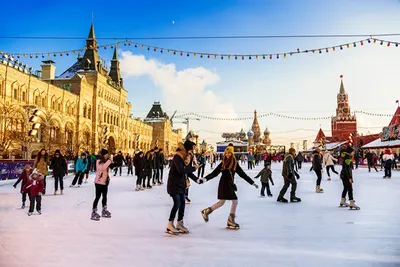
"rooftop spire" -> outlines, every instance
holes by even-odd
[[[88,36],[87,40],[88,39],[89,40],[96,39],[94,31],[94,25],[92,21],[90,29]]]
[[[340,94],[345,94],[346,93],[345,90],[343,83],[343,75],[340,75],[341,82],[340,87]]]
[[[98,63],[100,60],[98,54],[97,43],[94,31],[94,25],[92,22],[90,28],[89,32],[88,37],[86,40],[86,46],[85,53],[81,61],[81,69],[99,71]]]
[[[112,60],[113,61],[118,61],[118,56],[117,49],[115,46],[113,55]]]
[[[111,78],[117,85],[122,86],[120,70],[118,56],[117,49],[115,46],[114,50],[113,57],[111,61],[111,65],[109,75]]]

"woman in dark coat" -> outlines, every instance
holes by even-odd
[[[136,187],[135,191],[144,190],[144,182],[142,187],[142,179],[145,179],[144,174],[145,171],[144,170],[145,164],[144,153],[141,151],[135,155],[133,162],[135,169],[135,175],[137,176]]]
[[[53,171],[54,182],[55,188],[54,194],[55,196],[58,192],[58,183],[60,184],[61,194],[63,194],[64,187],[63,183],[63,179],[66,174],[67,176],[67,166],[66,161],[62,154],[61,154],[60,150],[56,150],[54,154],[54,156],[52,160],[51,159],[50,167]]]
[[[166,233],[173,234],[177,234],[180,232],[187,233],[190,231],[183,225],[183,220],[185,208],[185,197],[186,179],[186,175],[198,183],[202,183],[202,180],[193,175],[194,171],[200,167],[196,164],[194,168],[191,164],[186,165],[184,161],[190,162],[189,157],[193,157],[193,149],[194,143],[188,140],[184,144],[180,143],[178,145],[177,153],[175,154],[171,163],[171,167],[169,172],[167,186],[167,190],[168,194],[172,197],[174,203],[170,213],[168,224],[166,229]],[[178,213],[177,227],[175,229],[174,222],[177,211]]]
[[[153,187],[150,185],[151,177],[152,179],[153,164],[154,150],[150,150],[146,152],[144,159],[144,174],[142,178],[143,180],[143,187],[146,187],[147,189],[151,189]],[[147,188],[146,186],[146,177],[147,178]]]
[[[247,175],[244,172],[237,162],[234,156],[234,146],[229,146],[225,149],[224,156],[222,161],[213,172],[206,176],[202,181],[205,182],[212,179],[216,177],[221,173],[222,174],[220,180],[218,190],[218,202],[211,206],[201,211],[203,217],[206,223],[209,219],[209,215],[215,210],[221,207],[225,204],[226,200],[231,200],[232,202],[230,212],[227,223],[227,228],[235,229],[239,229],[241,227],[235,222],[235,218],[236,208],[238,203],[237,196],[235,192],[237,188],[234,182],[234,174],[236,173],[251,185],[258,189],[258,185]]]

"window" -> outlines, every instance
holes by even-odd
[[[27,102],[26,96],[26,92],[24,90],[22,93],[22,101]]]
[[[16,87],[13,91],[13,97],[14,99],[18,99],[18,90]]]
[[[84,104],[83,109],[83,117],[86,118],[87,114],[87,108],[86,104]]]
[[[62,105],[60,101],[58,104],[58,111],[61,112],[62,112]]]
[[[40,100],[40,96],[36,95],[38,96],[35,96],[35,105],[39,105],[38,106],[41,104]]]
[[[88,112],[87,116],[88,114],[88,119],[91,119],[91,112],[92,114],[91,106],[89,106],[88,108]]]
[[[42,107],[46,107],[47,106],[46,103],[46,98],[44,97],[42,97]]]

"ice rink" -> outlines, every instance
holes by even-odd
[[[209,223],[205,224],[199,211],[217,201],[218,177],[202,186],[192,183],[190,190],[191,204],[186,206],[185,224],[192,232],[187,235],[171,236],[164,233],[172,203],[171,198],[167,195],[165,185],[157,186],[150,190],[134,192],[135,177],[111,176],[108,205],[113,217],[109,219],[103,218],[98,222],[90,220],[91,208],[94,195],[93,175],[81,188],[69,188],[72,178],[66,177],[64,195],[53,196],[54,183],[52,178],[47,178],[47,195],[42,198],[42,215],[27,216],[27,209],[20,210],[21,200],[18,186],[16,190],[7,182],[0,184],[0,267],[61,267],[136,266],[140,267],[199,266],[203,267],[264,266],[341,266],[400,266],[400,172],[394,171],[391,179],[382,179],[383,173],[370,172],[365,167],[354,171],[355,181],[354,186],[355,200],[362,210],[356,211],[338,207],[343,184],[334,173],[332,181],[327,181],[325,171],[321,187],[326,191],[322,194],[315,193],[315,173],[309,171],[310,165],[305,164],[301,170],[297,196],[302,198],[302,202],[283,204],[275,201],[283,182],[281,175],[281,164],[273,164],[273,177],[276,185],[272,188],[273,198],[259,198],[260,192],[238,177],[234,178],[238,186],[239,205],[237,212],[237,222],[242,226],[239,231],[225,230],[230,203],[211,214]],[[262,166],[250,171],[244,170],[253,178]],[[166,182],[168,172],[166,168],[164,175]]]

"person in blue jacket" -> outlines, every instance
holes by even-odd
[[[88,161],[86,153],[82,153],[80,158],[77,159],[75,167],[76,174],[71,185],[69,186],[71,187],[75,186],[76,182],[78,181],[78,186],[79,188],[82,183],[83,179],[86,169],[87,171],[88,165]],[[79,182],[78,179],[78,177],[79,178]]]

